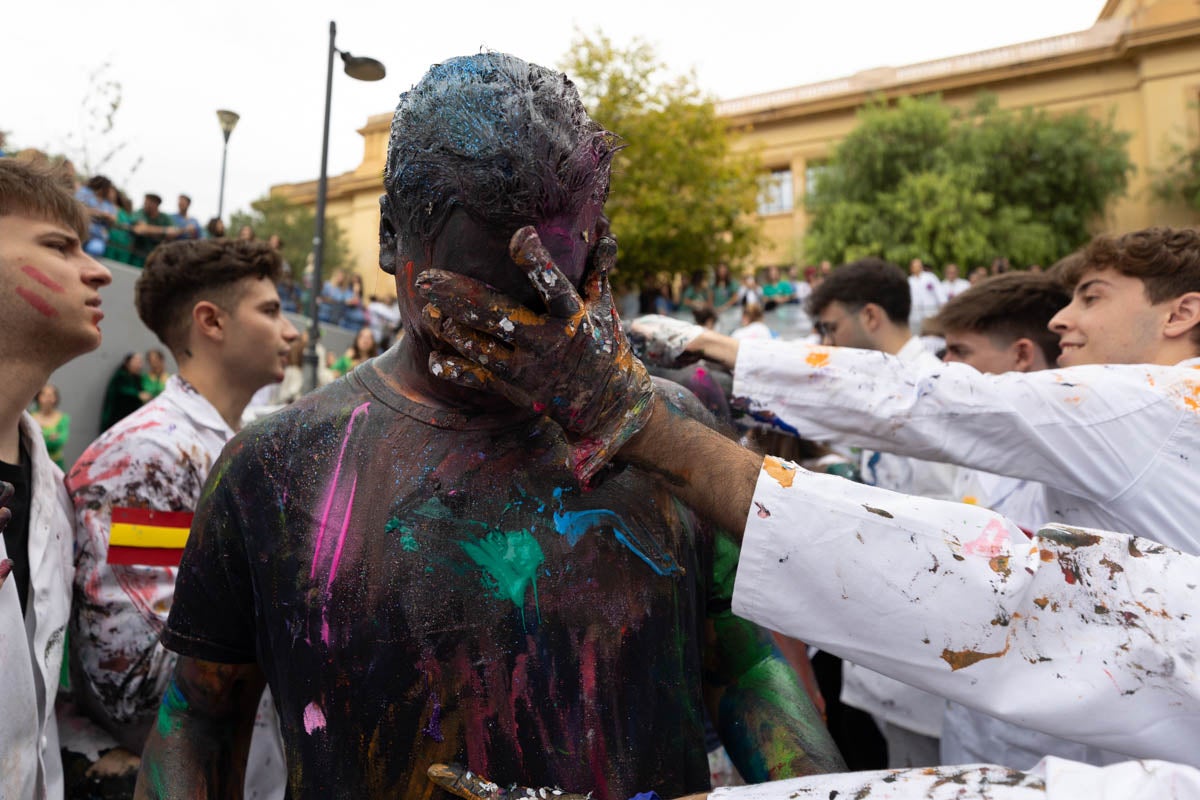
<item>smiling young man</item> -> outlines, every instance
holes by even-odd
[[[95,749],[123,747],[108,759],[119,776],[123,765],[127,796],[136,778],[137,760],[176,659],[158,641],[173,601],[178,561],[203,484],[223,447],[240,427],[241,413],[257,389],[282,379],[288,351],[298,332],[282,313],[275,282],[280,276],[280,256],[266,244],[228,240],[191,240],[162,245],[151,254],[136,284],[136,305],[140,320],[171,350],[179,369],[159,396],[105,432],[81,456],[65,479],[77,520],[75,594],[70,632],[72,689],[77,707],[116,741],[96,741]],[[251,764],[250,785],[266,791],[283,786],[283,767],[276,743],[273,762],[266,751]],[[263,723],[268,743],[274,729]]]
[[[89,227],[85,208],[64,187],[61,177],[45,168],[0,157],[0,277],[6,290],[0,296],[0,364],[4,364],[4,379],[0,384],[0,488],[11,483],[15,491],[0,503],[9,507],[0,547],[0,670],[5,688],[0,707],[0,780],[5,798],[62,798],[63,782],[54,709],[70,603],[73,537],[70,505],[62,488],[62,471],[49,459],[40,428],[25,411],[55,369],[100,345],[100,289],[111,281],[110,273],[81,249]]]

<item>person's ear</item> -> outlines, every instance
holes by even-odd
[[[1172,339],[1189,336],[1200,323],[1200,292],[1188,292],[1171,301],[1170,314],[1164,326],[1163,332],[1166,337]]]
[[[392,275],[396,274],[399,262],[398,247],[399,243],[397,233],[392,221],[392,210],[390,201],[386,194],[380,198],[381,211],[379,246],[379,264],[382,271]]]
[[[862,307],[858,313],[861,318],[863,328],[869,332],[874,332],[878,330],[886,316],[882,307],[874,303],[867,303]]]
[[[226,314],[220,307],[210,301],[203,300],[196,303],[192,310],[192,327],[195,332],[208,339],[219,342],[224,340],[226,331]]]
[[[1040,350],[1039,346],[1029,338],[1020,338],[1012,343],[1009,348],[1013,363],[1011,371],[1024,372],[1033,371],[1040,368],[1036,365],[1038,354]]]

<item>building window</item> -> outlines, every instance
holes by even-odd
[[[783,213],[792,211],[794,204],[793,182],[791,169],[786,168],[774,170],[759,178],[758,215],[767,215]]]

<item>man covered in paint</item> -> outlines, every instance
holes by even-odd
[[[401,99],[393,121],[381,227],[381,266],[396,275],[407,335],[390,351],[238,436],[210,477],[188,542],[163,643],[181,655],[144,756],[138,792],[145,797],[235,794],[253,702],[266,679],[279,709],[294,797],[428,797],[427,767],[455,761],[479,772],[532,786],[557,785],[622,800],[643,789],[673,796],[708,788],[708,765],[703,739],[705,702],[736,763],[750,780],[840,768],[841,761],[802,690],[761,631],[731,616],[729,589],[737,548],[670,495],[664,484],[636,467],[596,476],[596,468],[634,432],[651,401],[684,416],[704,413],[676,387],[640,380],[556,409],[588,421],[590,436],[574,441],[535,407],[517,412],[497,394],[455,386],[430,374],[430,354],[443,344],[415,286],[416,276],[433,265],[472,277],[533,303],[541,298],[510,263],[511,232],[523,226],[524,255],[565,280],[538,287],[552,307],[578,287],[604,285],[616,251],[602,213],[616,139],[589,118],[567,77],[503,54],[480,54],[437,65]],[[628,346],[612,318],[580,321],[588,336],[628,360]],[[639,398],[625,406],[626,388]]]
[[[64,751],[68,771],[82,772],[91,753],[104,752],[111,786],[121,784],[124,797],[132,793],[141,751],[176,658],[158,642],[172,603],[179,558],[203,484],[221,451],[240,426],[242,412],[257,389],[281,379],[290,345],[299,334],[282,312],[275,284],[281,273],[280,255],[266,244],[231,240],[188,240],[161,245],[152,252],[135,286],[137,316],[171,351],[179,367],[162,394],[110,428],[84,451],[65,479],[76,515],[76,569],[70,657],[75,709],[64,709]],[[248,784],[262,798],[283,796],[284,774],[277,727],[268,700],[258,722]]]

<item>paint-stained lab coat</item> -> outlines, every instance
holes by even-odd
[[[879,352],[772,341],[740,342],[732,394],[747,399],[754,408],[771,411],[805,437],[826,440],[834,436],[853,444],[1039,482],[1044,486],[1049,521],[1110,530],[1138,532],[1189,553],[1200,553],[1200,431],[1200,357],[1172,365],[1091,365],[1026,373],[984,374],[960,363],[912,365]]]
[[[1200,766],[1200,591],[1200,558],[1133,535],[1049,524],[1031,541],[1011,522],[984,508],[895,494],[830,476],[809,473],[768,457],[757,484],[736,579],[732,610],[744,617],[901,680],[1026,727],[1137,757]]]
[[[937,738],[941,736],[946,704],[941,698],[852,663],[844,664],[841,701],[847,705],[870,713],[877,719],[926,736]],[[951,465],[867,449],[861,455],[861,473],[865,483],[894,491],[939,499],[958,499],[955,482],[960,469]],[[899,361],[914,368],[936,368],[942,362],[926,349],[919,338],[911,337],[895,356]]]
[[[69,616],[72,574],[73,521],[60,469],[49,459],[39,425],[26,413],[20,419],[20,434],[32,461],[32,479],[28,555],[31,570],[30,601],[23,619],[15,580],[6,580],[0,591],[0,724],[0,799],[9,800],[62,799],[63,777],[54,707],[63,653],[63,636]],[[0,538],[0,559],[9,557]]]
[[[958,703],[949,702],[946,709],[940,745],[941,764],[988,763],[1023,770],[1031,769],[1047,755],[1099,766],[1114,764],[1129,760],[1129,755],[1104,750],[1035,731],[1001,720]],[[1031,535],[1048,516],[1045,508],[1044,489],[1039,483],[960,468],[955,485],[958,499],[993,510],[1014,522]]]
[[[1200,796],[1200,771],[1186,766],[1158,761],[1129,762],[1102,768],[1050,757],[1025,774],[997,766],[978,765],[822,775],[743,787],[718,789],[709,796],[715,800],[826,800],[830,798],[868,798],[875,800],[955,800],[959,798],[986,798],[992,800],[1192,800]]]
[[[168,511],[193,511],[211,467],[234,432],[204,395],[178,376],[172,376],[160,396],[119,422],[89,447],[71,469],[66,482],[77,520],[76,597],[71,636],[72,680],[79,705],[111,732],[124,734],[156,709],[177,659],[158,642],[172,605],[177,568],[109,565],[107,558],[113,506]],[[283,798],[286,787],[286,773],[277,719],[268,692],[264,692],[255,723],[246,778],[246,797],[263,800]],[[73,709],[63,707],[66,748],[92,755],[118,743],[106,734],[73,718]]]

